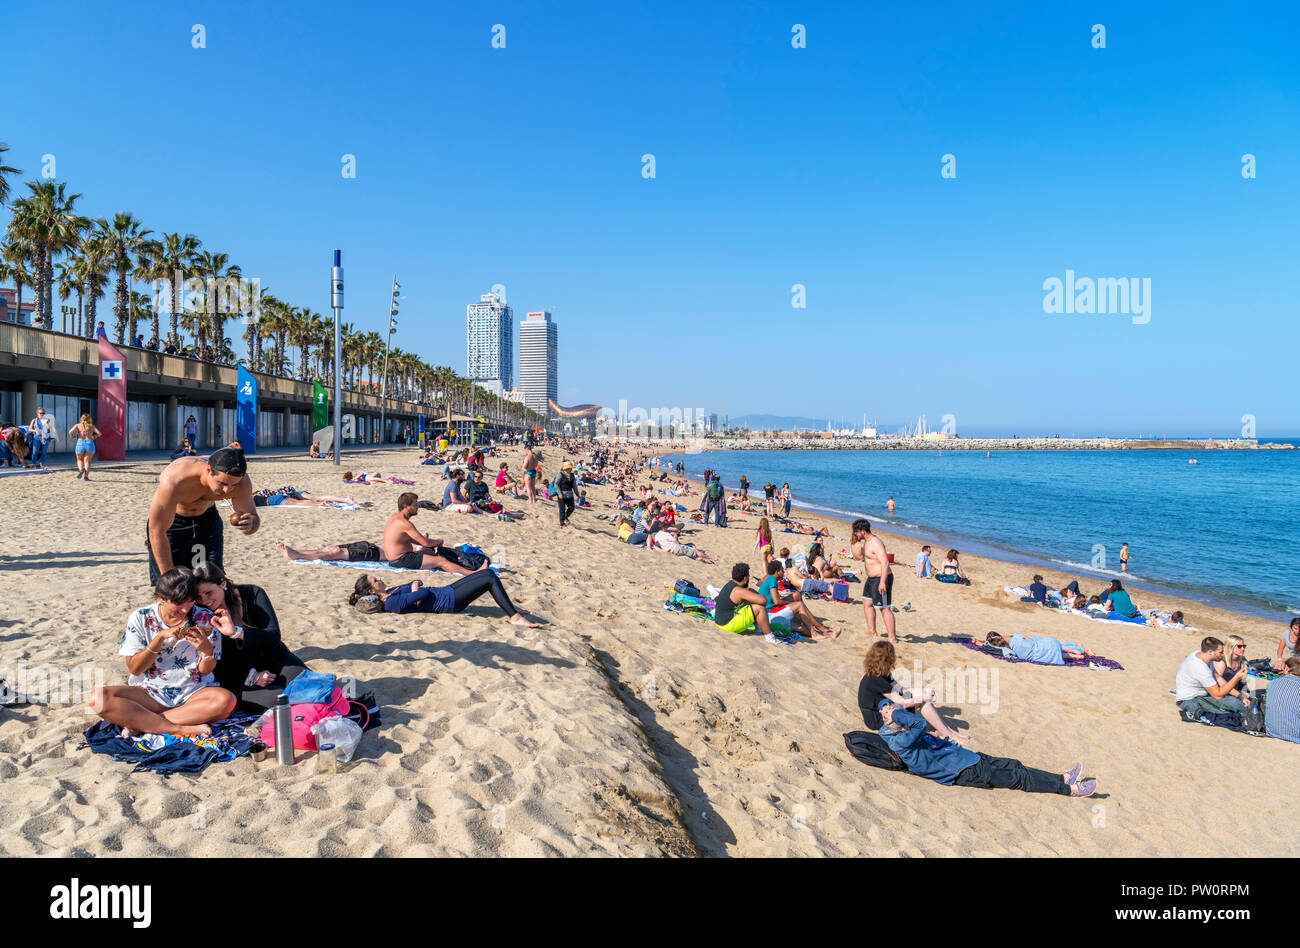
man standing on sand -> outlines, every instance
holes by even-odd
[[[224,447],[208,458],[183,457],[171,462],[162,472],[149,509],[146,539],[151,583],[156,584],[161,575],[176,566],[194,568],[207,561],[223,569],[223,524],[215,508],[216,500],[229,499],[235,511],[231,518],[231,524],[247,536],[260,528],[243,451]]]
[[[397,500],[398,511],[390,516],[385,525],[382,541],[382,551],[390,566],[400,569],[413,570],[441,570],[462,575],[467,575],[476,571],[465,567],[447,554],[455,552],[444,547],[442,538],[430,538],[414,528],[411,519],[418,514],[418,495],[412,492],[404,492]],[[478,569],[487,569],[488,561],[485,557]]]
[[[863,594],[863,604],[869,635],[876,636],[875,608],[881,608],[887,637],[891,643],[897,643],[894,616],[892,610],[892,589],[893,577],[884,543],[872,533],[869,520],[859,519],[852,524],[852,541],[854,558],[862,560],[866,577]]]

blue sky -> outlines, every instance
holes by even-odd
[[[11,0],[0,13],[5,45],[0,137],[29,177],[48,153],[93,216],[128,208],[156,231],[191,231],[287,301],[327,312],[331,249],[344,249],[349,322],[382,331],[388,282],[396,271],[406,296],[397,345],[464,372],[464,306],[500,282],[517,314],[549,306],[560,327],[560,401],[879,419],[881,423],[954,414],[959,433],[1236,434],[1251,413],[1262,437],[1300,434],[1300,407],[1291,390],[1297,329],[1295,228],[1300,199],[1300,63],[1292,44],[1300,16],[1288,6],[1100,3],[875,5],[841,4],[368,4],[132,3],[130,16],[98,3],[45,4]],[[1044,279],[1077,276],[1151,279],[1151,317],[1044,314]],[[791,48],[792,24],[806,26],[807,49]],[[356,155],[356,179],[341,177],[342,155]],[[1244,153],[1256,155],[1257,178],[1242,179]],[[940,177],[942,155],[956,156],[956,178]],[[1106,49],[1092,48],[1092,24],[1105,24]],[[807,308],[791,307],[792,285],[806,286]],[[206,49],[191,47],[192,24],[206,27]],[[641,156],[655,155],[656,178],[643,179]],[[505,25],[506,48],[492,48],[493,25]]]

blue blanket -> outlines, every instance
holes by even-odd
[[[241,715],[213,723],[211,737],[177,738],[167,735],[147,735],[126,739],[120,737],[121,727],[101,720],[84,732],[84,740],[77,749],[88,746],[95,753],[108,754],[116,760],[134,762],[133,772],[149,770],[168,776],[177,772],[198,773],[213,761],[228,761],[249,753],[255,739],[243,734],[243,728],[257,719],[258,715]]]

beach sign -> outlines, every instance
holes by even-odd
[[[123,354],[110,343],[107,338],[99,337],[98,342],[99,372],[98,387],[97,426],[101,433],[96,445],[96,453],[99,460],[124,460],[125,444],[125,430],[127,402],[125,360]]]
[[[255,376],[241,364],[237,369],[236,404],[236,427],[237,437],[245,454],[256,454],[257,420],[257,382]]]
[[[319,379],[313,379],[313,393],[312,424],[313,432],[324,428],[330,424],[328,393],[324,386],[320,383]]]

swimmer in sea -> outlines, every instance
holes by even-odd
[[[896,508],[896,503],[891,495],[886,505],[887,510],[892,514]]]

